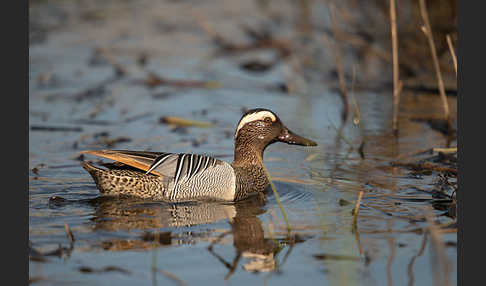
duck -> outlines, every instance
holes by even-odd
[[[253,194],[263,193],[269,183],[263,160],[263,155],[266,148],[273,143],[280,142],[292,145],[309,146],[317,146],[316,142],[298,135],[287,128],[273,111],[263,108],[253,108],[243,114],[239,121],[234,134],[234,158],[232,164],[206,155],[198,154],[119,150],[86,150],[79,153],[97,156],[115,161],[103,165],[105,169],[93,165],[86,161],[82,161],[82,166],[91,176],[101,194],[105,196],[124,197],[135,197],[146,199],[169,202],[208,201],[237,201],[245,199]]]

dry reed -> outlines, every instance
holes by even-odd
[[[436,73],[440,95],[443,105],[445,119],[447,120],[449,131],[451,128],[451,124],[450,113],[446,95],[445,90],[444,84],[441,73],[438,58],[434,41],[432,31],[430,24],[425,0],[420,0],[420,9],[423,20],[425,26],[422,27],[422,30],[426,36],[428,40],[433,60],[434,66]]]
[[[353,229],[357,230],[357,219],[361,202],[362,197],[363,197],[364,192],[365,191],[361,190],[357,200],[356,203],[353,214]]]
[[[337,26],[336,14],[334,5],[331,3],[329,6],[333,28],[334,38],[336,41],[335,45],[331,47],[328,38],[324,34],[324,40],[326,45],[332,49],[335,61],[339,81],[340,89],[340,93],[343,103],[343,108],[341,116],[343,123],[347,121],[349,111],[346,84],[344,76],[343,65],[342,60],[341,49],[337,40],[341,37],[339,37],[339,30]]]
[[[447,35],[446,37],[449,48],[454,65],[455,72],[456,74],[456,79],[457,77],[457,60],[456,56],[452,42],[450,35]]]
[[[277,191],[275,185],[274,185],[269,173],[263,163],[263,159],[261,159],[261,165],[262,165],[267,178],[275,196],[275,198],[279,206],[283,217],[285,221],[288,234],[290,234],[291,230],[291,228],[286,214]]]
[[[393,57],[393,99],[394,97],[393,104],[393,119],[392,123],[394,134],[398,136],[398,117],[400,97],[401,87],[402,83],[399,79],[399,74],[398,51],[397,35],[396,18],[396,9],[395,0],[390,0],[390,14],[392,43]]]

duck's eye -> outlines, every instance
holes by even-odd
[[[270,123],[272,122],[271,118],[269,117],[265,117],[264,120],[265,122]]]

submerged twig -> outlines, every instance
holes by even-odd
[[[437,78],[439,90],[443,105],[444,113],[446,119],[448,124],[448,129],[450,132],[451,128],[451,124],[450,113],[447,98],[445,93],[445,89],[444,84],[441,73],[438,58],[434,41],[432,31],[430,24],[425,0],[419,0],[420,8],[423,20],[424,20],[424,25],[422,29],[426,36],[428,40],[432,56]]]
[[[176,282],[177,285],[182,286],[187,286],[188,284],[181,279],[175,275],[165,270],[161,269],[158,271],[161,273],[175,282]]]
[[[356,230],[357,228],[357,220],[360,206],[361,200],[363,196],[364,192],[365,191],[361,190],[357,200],[356,203],[353,214],[353,229]]]
[[[75,239],[73,234],[67,223],[64,224],[66,234],[69,240],[70,246],[71,251],[74,247],[74,243]]]

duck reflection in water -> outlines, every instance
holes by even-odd
[[[220,261],[229,271],[224,279],[228,279],[236,269],[240,259],[244,256],[248,261],[243,265],[243,269],[249,272],[260,272],[273,271],[276,267],[275,257],[283,248],[277,240],[266,238],[261,221],[257,216],[265,213],[265,195],[257,194],[243,201],[232,203],[208,202],[199,202],[179,204],[166,204],[158,202],[150,202],[127,198],[114,198],[100,197],[91,201],[96,210],[92,220],[95,224],[94,230],[118,231],[144,230],[145,234],[136,239],[113,239],[102,242],[101,247],[110,251],[118,251],[138,249],[143,250],[168,245],[212,241],[207,250]],[[201,224],[210,224],[227,219],[231,228],[215,238],[211,237],[215,230],[204,232],[191,231],[187,232],[178,232],[173,228],[189,227]],[[236,253],[232,263],[226,262],[215,250],[215,245],[222,243],[224,237],[233,234],[233,244]],[[163,228],[164,232],[157,232]],[[286,252],[290,253],[291,248]]]
[[[274,270],[276,263],[274,257],[275,253],[281,249],[275,241],[269,238],[265,238],[261,220],[256,216],[266,212],[263,208],[265,199],[262,194],[258,194],[247,200],[235,204],[236,212],[236,216],[227,219],[232,229],[223,233],[214,240],[208,248],[209,252],[217,258],[229,271],[225,278],[228,279],[234,272],[242,256],[249,259],[248,263],[243,265],[243,269],[250,272],[265,272]],[[219,255],[215,252],[214,247],[217,244],[227,235],[233,233],[233,243],[236,253],[232,263],[228,263]]]

